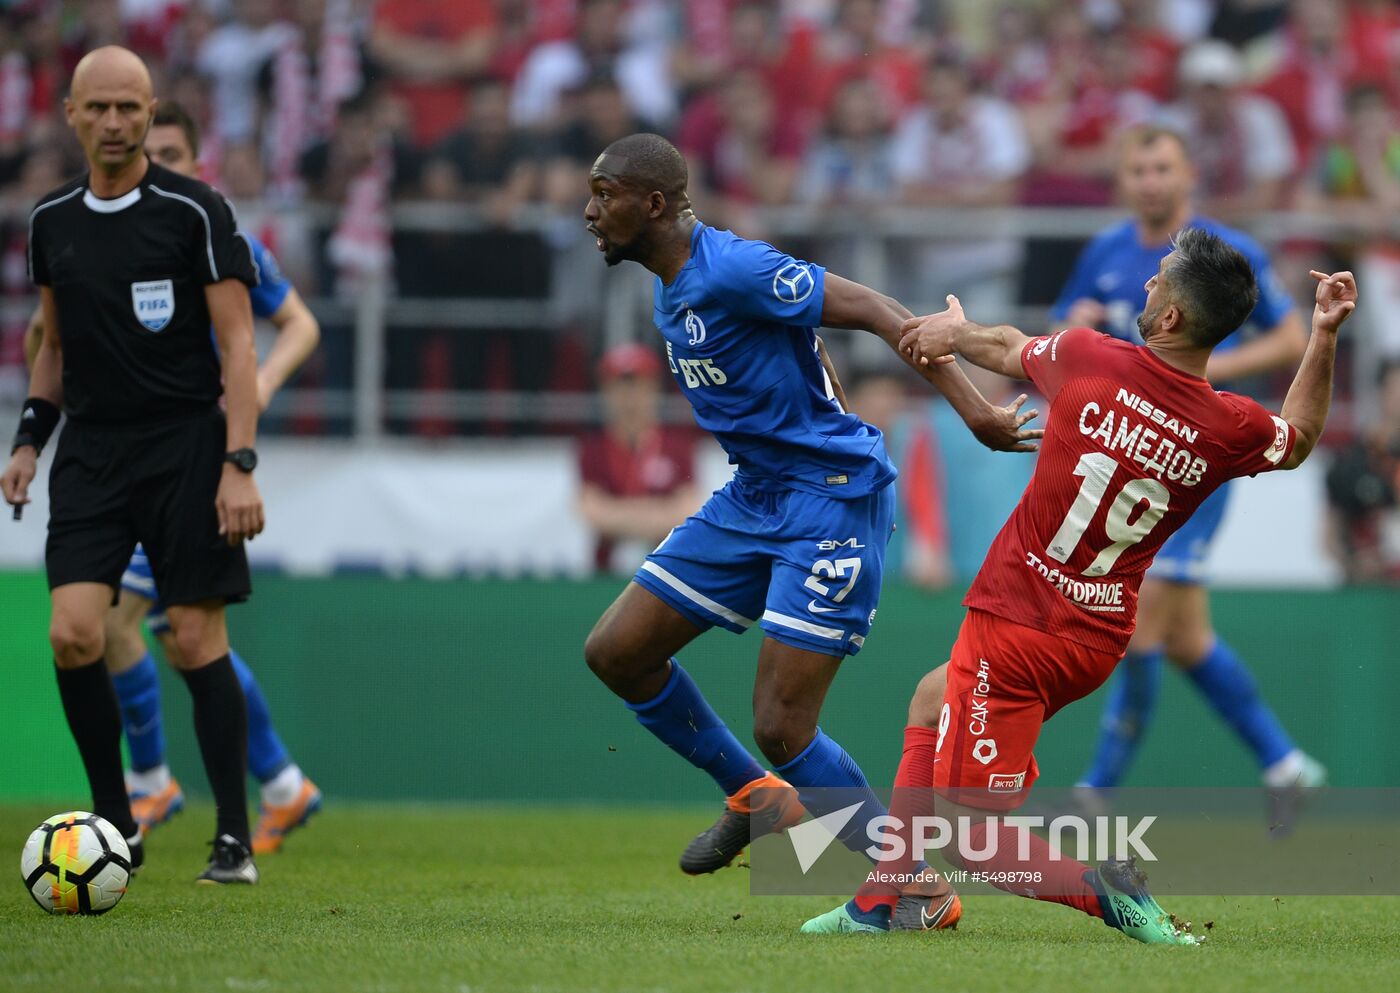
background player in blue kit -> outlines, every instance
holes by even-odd
[[[1115,787],[1126,773],[1154,711],[1164,655],[1183,670],[1211,705],[1253,752],[1274,800],[1270,827],[1281,833],[1291,828],[1299,788],[1321,786],[1326,769],[1296,746],[1261,695],[1245,665],[1212,628],[1203,564],[1228,502],[1229,485],[1221,486],[1161,549],[1142,586],[1137,629],[1112,685],[1095,758],[1078,785],[1093,790]],[[1136,216],[1101,233],[1085,248],[1051,313],[1057,327],[1091,326],[1123,339],[1140,343],[1136,320],[1146,304],[1145,284],[1171,249],[1171,236],[1186,227],[1199,227],[1215,233],[1246,256],[1256,273],[1261,298],[1244,328],[1258,332],[1252,338],[1237,330],[1215,350],[1207,370],[1213,385],[1296,365],[1306,348],[1306,332],[1290,298],[1279,284],[1263,249],[1247,236],[1194,213],[1191,197],[1196,174],[1181,137],[1168,130],[1144,127],[1125,136],[1119,175],[1121,191]],[[1089,792],[1080,795],[1088,804],[1098,800]]]
[[[815,326],[871,330],[895,347],[908,311],[892,299],[758,242],[701,224],[689,207],[686,161],[666,139],[638,133],[611,144],[593,164],[585,218],[609,266],[631,259],[656,274],[653,319],[663,337],[669,364],[702,427],[712,432],[736,465],[735,478],[660,544],[598,622],[584,645],[587,664],[655,736],[712,777],[728,797],[721,819],[692,842],[680,859],[687,873],[709,873],[728,864],[755,834],[784,827],[801,817],[803,806],[820,816],[832,801],[809,787],[864,789],[863,806],[840,836],[860,849],[869,818],[884,813],[857,765],[817,724],[819,710],[842,659],[860,650],[875,614],[893,511],[895,474],[879,431],[843,410],[818,351]],[[766,773],[717,716],[673,655],[710,626],[741,632],[756,625],[764,631],[753,696],[755,741],[778,775]],[[1025,451],[1041,432],[1022,429],[1035,412],[1018,413],[1024,396],[1003,409],[989,405],[954,364],[922,369],[988,447]]]
[[[141,631],[144,618],[172,663],[179,651],[157,592],[151,566],[139,544],[121,580],[120,602],[107,613],[105,659],[119,699],[132,767],[126,775],[133,816],[143,833],[177,813],[184,805],[183,794],[166,763],[158,673]],[[250,669],[235,650],[229,653],[248,705],[248,770],[261,784],[261,812],[251,841],[254,855],[278,851],[287,832],[303,823],[321,807],[321,793],[292,760],[273,727],[266,701]],[[281,272],[273,255],[255,238],[240,231],[250,245],[259,283],[249,291],[254,316],[271,321],[278,331],[277,343],[259,367],[257,381],[259,410],[265,410],[273,394],[316,348],[320,333],[317,320]],[[145,142],[147,156],[171,170],[197,179],[198,133],[196,124],[177,103],[159,102]],[[26,337],[26,353],[32,358],[42,336],[42,316],[37,310]]]

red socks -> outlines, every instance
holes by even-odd
[[[904,749],[895,780],[895,791],[891,799],[890,814],[906,826],[912,825],[914,817],[931,817],[934,811],[933,772],[938,733],[936,729],[912,725],[904,731]],[[898,887],[887,883],[866,883],[854,897],[858,909],[868,912],[881,904],[893,908],[898,899]],[[911,856],[897,862],[882,863],[877,867],[882,872],[912,875],[918,863]],[[907,853],[913,848],[906,831],[904,838]]]
[[[970,871],[989,873],[985,881],[1008,893],[1072,907],[1098,919],[1103,916],[1096,892],[1083,876],[1091,870],[1083,864],[1067,857],[1051,858],[1051,847],[1045,839],[1023,828],[997,822],[996,854],[989,858],[978,860],[963,858],[963,866]],[[986,821],[973,822],[965,847],[976,852],[987,847],[989,830]],[[1018,848],[1023,836],[1028,843],[1028,860],[1018,858]],[[1026,874],[1032,874],[1034,878],[1026,880]]]
[[[1068,906],[1094,917],[1103,917],[1098,898],[1092,886],[1083,879],[1090,868],[1070,858],[1052,859],[1050,843],[1036,834],[1007,824],[997,824],[997,853],[986,860],[963,860],[967,870],[990,874],[988,881],[1006,892]],[[905,728],[903,753],[897,774],[889,813],[905,826],[912,825],[915,817],[931,817],[934,812],[933,773],[938,733],[936,729],[912,725]],[[863,885],[854,898],[859,910],[868,912],[882,905],[893,908],[899,897],[897,884],[873,882]],[[918,863],[910,854],[903,859],[881,863],[877,868],[885,874],[913,875]],[[983,822],[974,822],[965,846],[974,851],[987,847],[988,826]],[[1027,838],[1029,860],[1022,861],[1017,856],[1023,830]],[[1028,872],[1038,877],[1028,882],[1013,881]],[[911,837],[905,832],[906,853],[912,851]]]

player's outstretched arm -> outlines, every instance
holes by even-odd
[[[277,340],[257,372],[258,412],[266,411],[272,397],[313,352],[320,340],[320,325],[297,291],[293,287],[270,319],[278,333]]]
[[[219,346],[222,360],[227,419],[226,452],[255,446],[257,414],[257,360],[253,337],[253,319],[247,286],[236,279],[225,279],[203,287]],[[263,505],[251,475],[226,462],[216,498],[220,532],[232,544],[260,533],[264,525]]]
[[[828,272],[825,276],[822,321],[824,327],[868,331],[880,337],[923,378],[940,391],[978,439],[988,448],[1001,451],[1036,451],[1034,441],[1043,435],[1042,431],[1024,427],[1038,413],[1034,410],[1022,413],[1020,408],[1026,399],[1024,395],[1005,407],[994,406],[978,391],[950,356],[940,361],[917,362],[899,346],[901,329],[914,315],[896,300],[860,284]]]
[[[1280,416],[1295,429],[1296,438],[1292,452],[1279,468],[1292,469],[1301,464],[1314,448],[1322,434],[1330,408],[1338,329],[1356,307],[1357,291],[1354,276],[1349,270],[1328,274],[1312,270],[1310,274],[1317,282],[1311,334],[1302,363],[1285,399]]]
[[[1014,379],[1026,379],[1021,357],[1025,346],[1030,340],[1024,333],[1009,325],[983,326],[967,320],[957,296],[950,294],[946,298],[949,305],[945,311],[921,317],[912,317],[903,323],[898,348],[915,365],[927,366],[955,353],[960,354],[978,366]]]

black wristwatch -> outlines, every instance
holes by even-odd
[[[224,461],[233,465],[244,473],[251,473],[256,467],[258,463],[258,456],[253,448],[243,448],[228,452],[224,455]]]

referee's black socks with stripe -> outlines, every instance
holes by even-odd
[[[217,835],[229,834],[247,846],[251,843],[245,788],[247,739],[246,704],[241,686],[229,655],[225,654],[211,663],[197,669],[180,671],[192,695],[195,728],[206,770],[217,806]]]
[[[126,838],[135,837],[138,828],[132,818],[121,762],[121,742],[122,725],[118,699],[103,660],[99,660],[76,668],[56,668],[57,680],[66,718],[83,762],[93,796],[93,812],[106,819]]]

